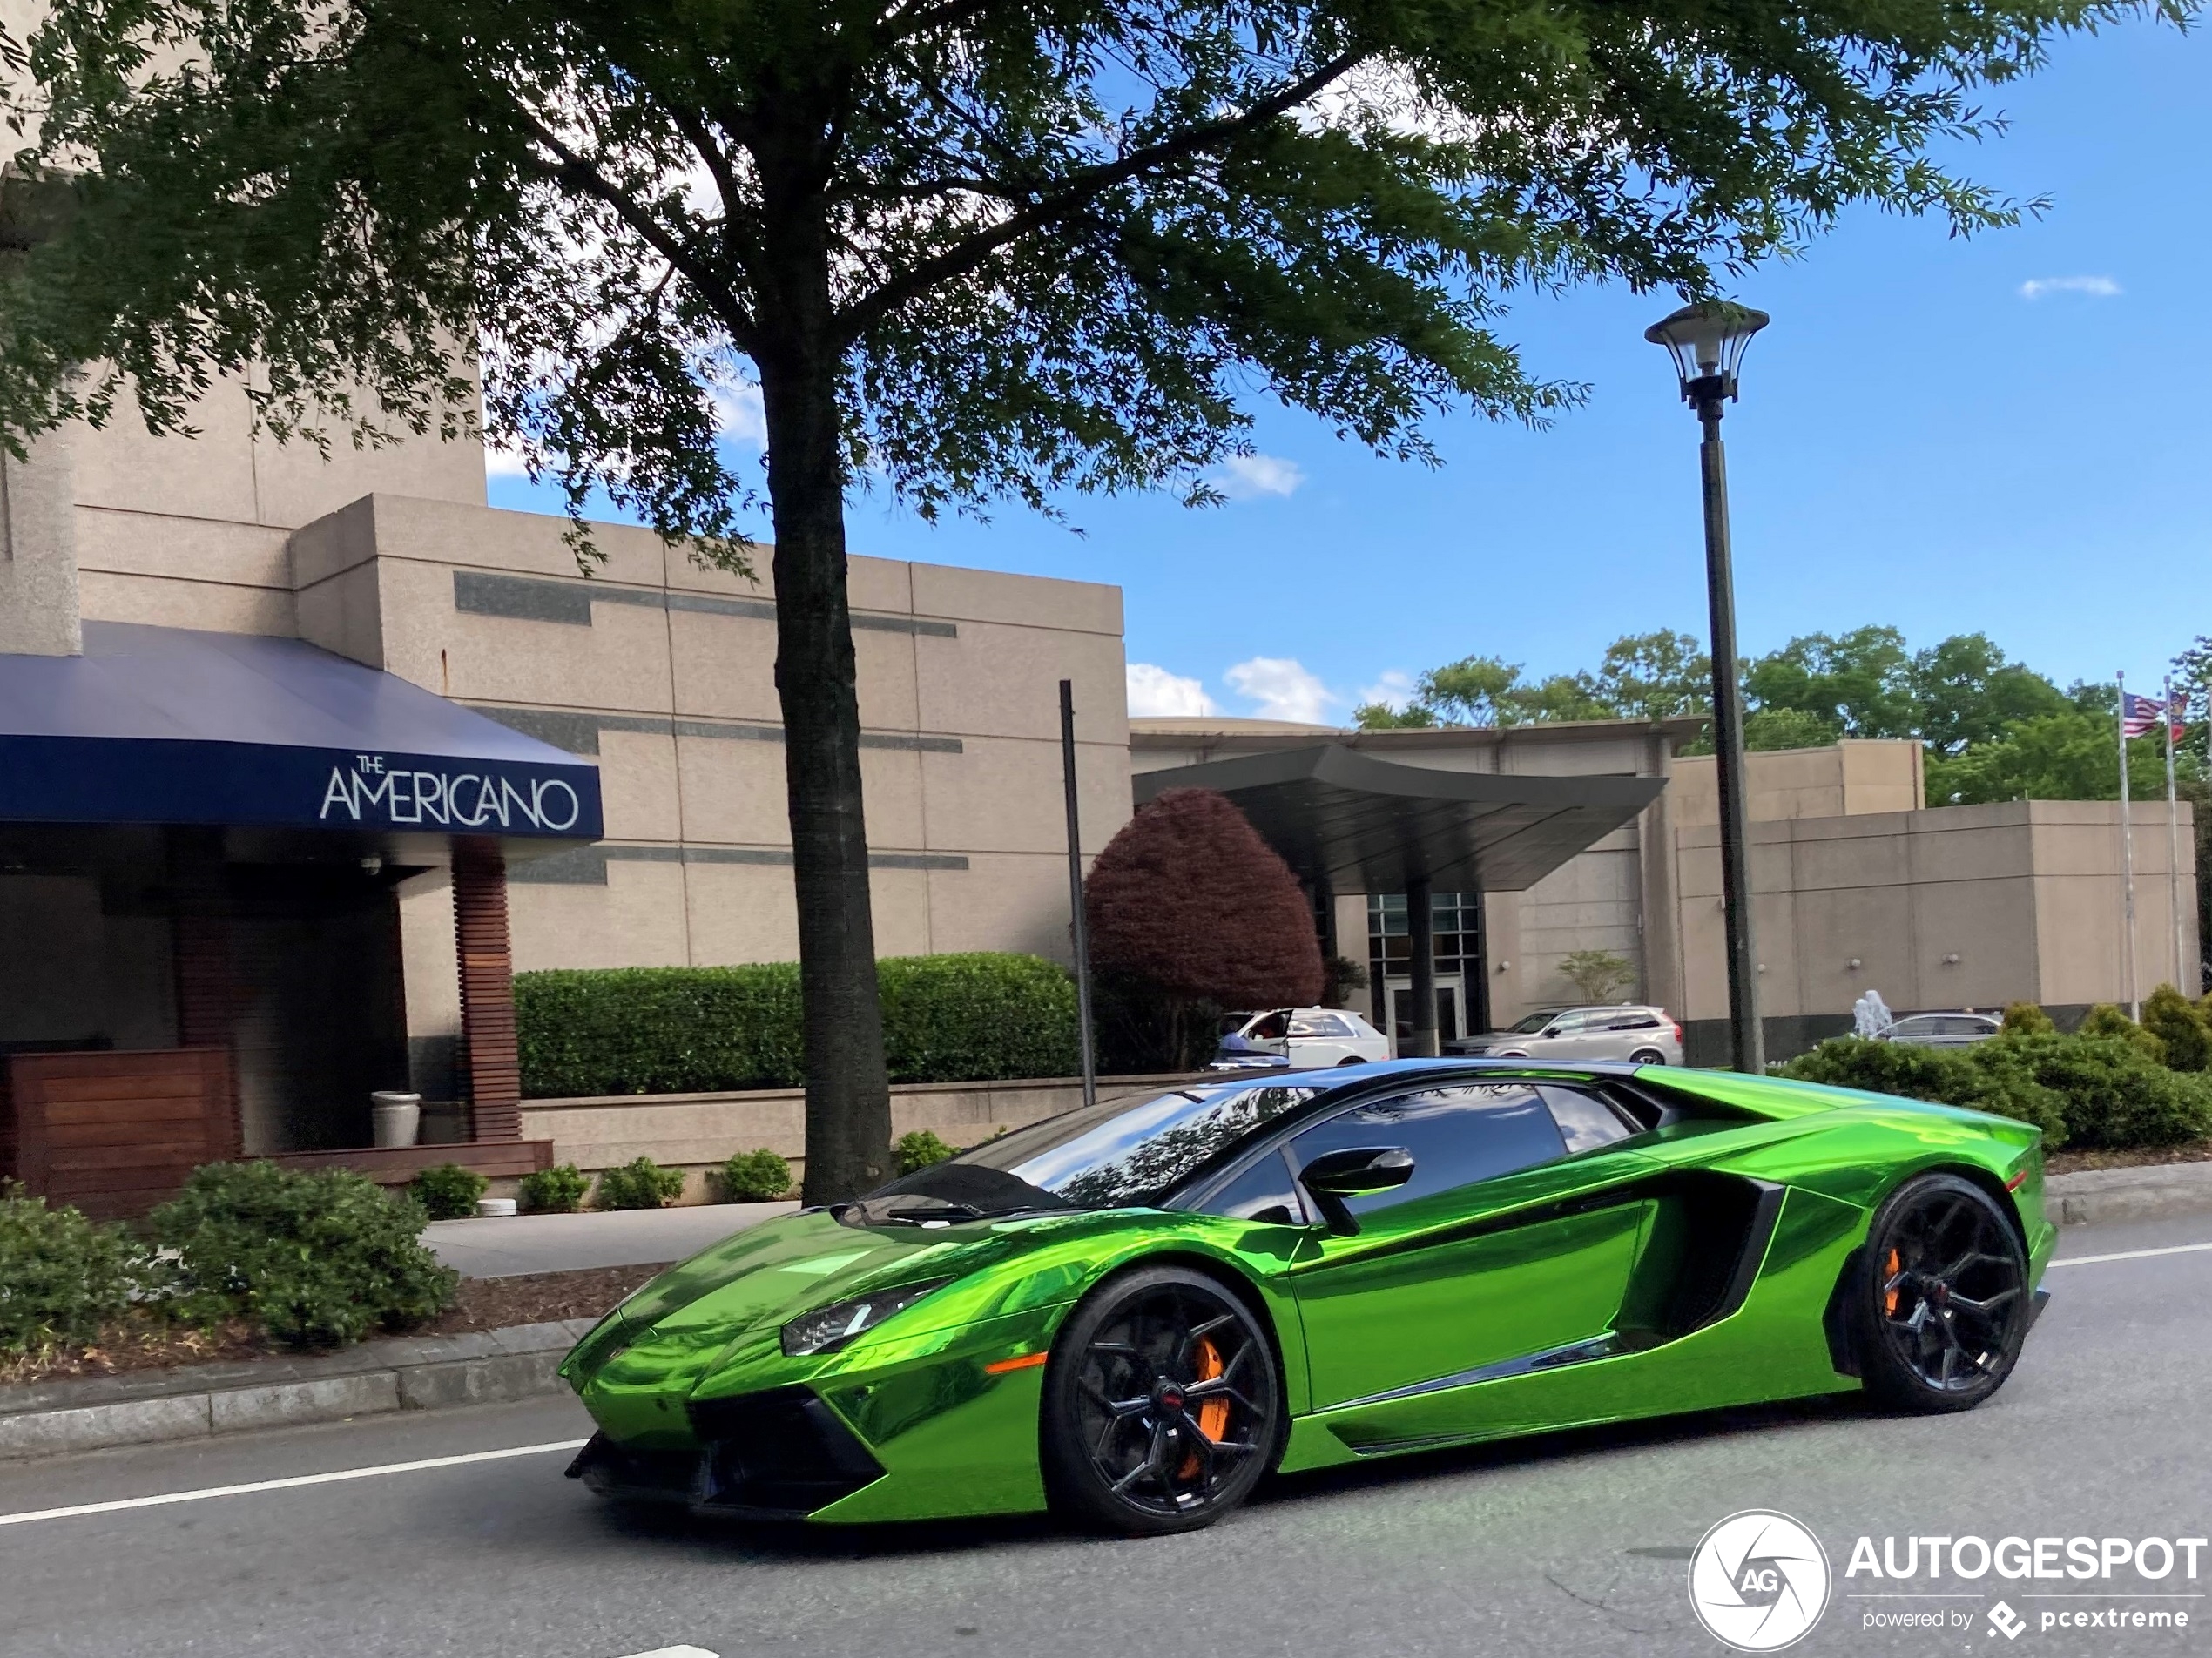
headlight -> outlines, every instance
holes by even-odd
[[[858,1297],[809,1312],[784,1324],[780,1331],[781,1348],[786,1356],[803,1356],[831,1351],[909,1306],[951,1280],[948,1278],[895,1287],[868,1296]]]

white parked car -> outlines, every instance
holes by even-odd
[[[1358,1013],[1340,1009],[1307,1008],[1230,1014],[1224,1017],[1214,1069],[1318,1068],[1389,1060],[1390,1041]]]
[[[1682,1028],[1664,1009],[1645,1004],[1577,1006],[1536,1010],[1508,1028],[1443,1043],[1446,1053],[1454,1055],[1583,1061],[1610,1060],[1677,1066],[1683,1064]]]

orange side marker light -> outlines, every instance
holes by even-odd
[[[1040,1351],[1035,1353],[996,1361],[985,1365],[984,1369],[986,1375],[1001,1375],[1021,1370],[1042,1366],[1049,1361],[1049,1352]]]
[[[2028,1176],[2028,1171],[2023,1169],[2006,1183],[2006,1190],[2009,1192],[2017,1192],[2026,1183]]]

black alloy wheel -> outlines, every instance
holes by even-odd
[[[1986,1190],[1961,1176],[1938,1174],[1920,1176],[1902,1185],[1878,1210],[1870,1230],[1862,1285],[1858,1296],[1858,1352],[1869,1395],[1892,1408],[1918,1412],[1945,1412],[1969,1409],[1998,1391],[2016,1363],[2032,1313],[2028,1264],[2019,1227]]]
[[[1244,1501],[1276,1458],[1285,1423],[1278,1366],[1267,1334],[1250,1310],[1224,1285],[1202,1274],[1173,1266],[1139,1269],[1108,1281],[1073,1314],[1058,1339],[1046,1378],[1041,1446],[1049,1493],[1062,1510],[1106,1529],[1132,1534],[1163,1534],[1204,1527]]]

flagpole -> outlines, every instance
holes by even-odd
[[[2161,714],[2166,732],[2165,759],[2169,837],[2169,912],[2174,935],[2175,974],[2173,984],[2184,994],[2184,946],[2179,880],[2179,846],[2175,729],[2175,706],[2171,675],[2164,682],[2164,706]]]
[[[2124,979],[2131,1018],[2140,1021],[2141,1008],[2136,963],[2136,918],[2134,895],[2127,727],[2128,697],[2123,671],[2115,676],[2119,692],[2117,724],[2121,813],[2123,837],[2125,945],[2126,959]]]

